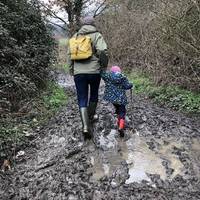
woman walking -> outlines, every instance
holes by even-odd
[[[69,42],[68,59],[68,65],[70,70],[70,74],[74,76],[74,79],[77,93],[79,109],[83,127],[82,129],[85,139],[91,139],[91,133],[89,127],[90,121],[94,120],[94,118],[98,101],[98,92],[101,78],[100,71],[106,68],[108,63],[107,50],[107,46],[102,36],[95,27],[94,18],[89,16],[82,19],[82,25],[78,32],[71,38]]]

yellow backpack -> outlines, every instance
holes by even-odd
[[[76,36],[71,38],[69,41],[69,45],[71,60],[82,60],[87,59],[91,57],[93,53],[92,42],[90,37],[85,35],[76,35]]]

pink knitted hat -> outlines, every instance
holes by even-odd
[[[112,72],[117,73],[115,72],[121,73],[121,70],[119,66],[112,66],[110,70]]]

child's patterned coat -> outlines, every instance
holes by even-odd
[[[133,85],[132,83],[129,83],[128,79],[123,75],[120,73],[107,72],[103,71],[102,73],[101,71],[101,76],[105,83],[104,100],[108,101],[114,104],[125,105],[127,104],[126,90],[132,89]]]

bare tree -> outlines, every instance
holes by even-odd
[[[108,8],[108,4],[109,4],[107,0],[49,0],[49,5],[42,3],[41,2],[41,6],[44,8],[45,14],[57,19],[66,25],[67,25],[68,29],[69,35],[71,35],[79,28],[81,16],[83,16],[87,14],[92,15],[95,17],[98,16]],[[67,16],[67,19],[64,19],[58,16],[58,14],[52,9],[55,5],[59,7],[60,9],[61,10],[65,12]]]

